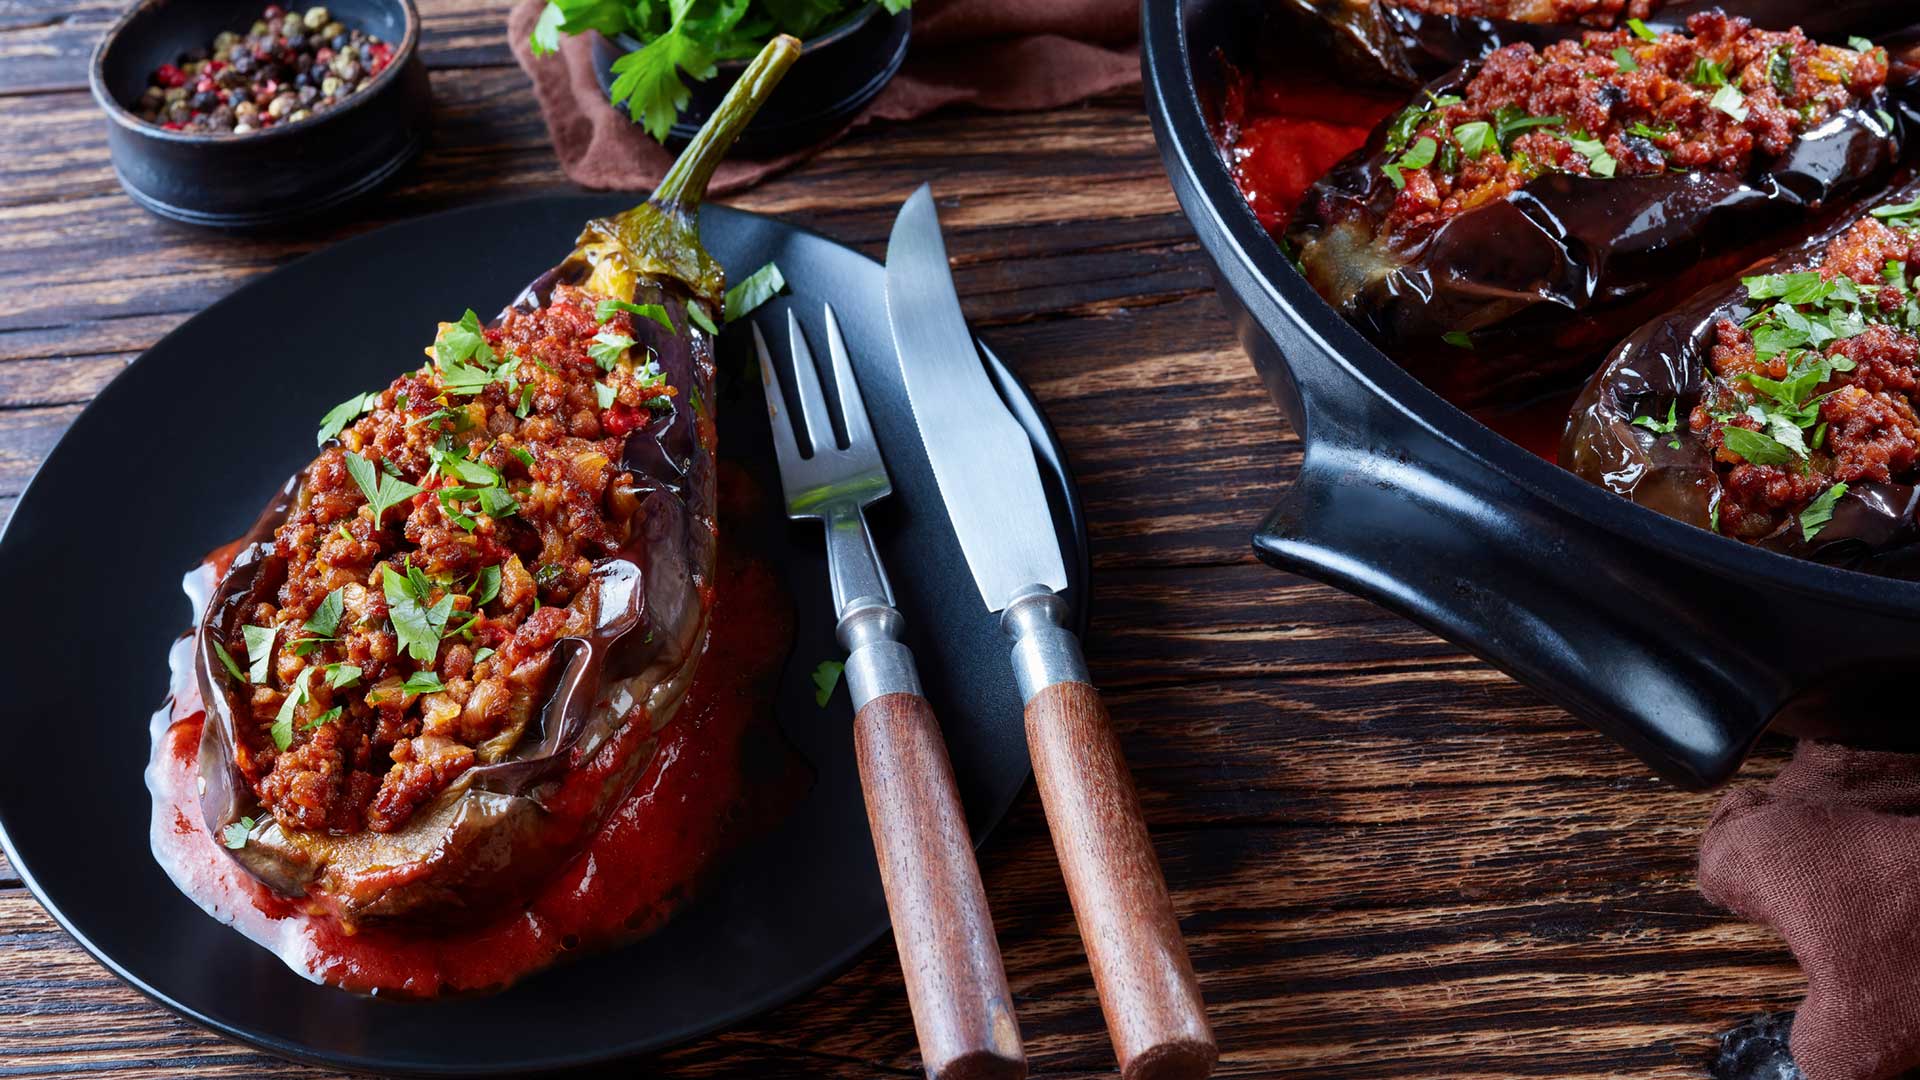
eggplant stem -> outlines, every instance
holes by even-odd
[[[801,52],[801,41],[783,33],[770,40],[739,77],[734,86],[677,158],[648,201],[658,207],[684,213],[698,209],[713,175],[726,154]]]

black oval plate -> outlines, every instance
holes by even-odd
[[[166,693],[168,646],[191,620],[177,582],[209,550],[244,532],[276,486],[313,456],[316,421],[330,406],[415,364],[436,323],[471,306],[490,315],[568,250],[585,219],[625,208],[632,196],[539,197],[458,210],[386,228],[308,257],[250,283],[178,328],[115,379],[73,424],[25,492],[0,542],[0,593],[32,620],[16,624],[0,663],[10,702],[0,753],[0,842],[30,888],[63,927],[102,963],[154,999],[215,1030],[290,1057],[342,1068],[426,1074],[515,1074],[644,1054],[736,1022],[794,997],[843,968],[886,930],[887,920],[856,771],[845,690],[819,709],[809,678],[818,661],[838,658],[819,525],[794,525],[775,553],[796,603],[797,643],[783,673],[778,720],[817,774],[809,794],[779,827],[732,860],[698,900],[657,934],[634,945],[570,962],[492,997],[408,1003],[358,997],[308,982],[176,891],[148,851],[147,719]],[[822,303],[831,300],[841,321],[895,488],[871,515],[929,696],[940,712],[976,843],[1002,816],[1030,772],[1007,644],[981,602],[947,520],[904,396],[886,319],[882,267],[844,246],[769,219],[716,206],[701,215],[708,248],[737,276],[777,260],[792,290],[756,313],[783,358],[785,310],[799,313],[817,355],[826,356]],[[721,338],[721,456],[742,462],[777,493],[761,394],[749,384],[751,348],[743,326]],[[1036,447],[1083,626],[1087,558],[1084,523],[1060,449],[1030,396],[1006,370],[992,371]]]

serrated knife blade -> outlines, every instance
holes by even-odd
[[[962,315],[930,189],[924,185],[904,205],[893,227],[887,257],[886,302],[911,408],[922,434],[929,460],[975,582],[989,611],[1002,611],[1020,588],[1039,585],[1057,593],[1067,587],[1065,569],[1030,440],[992,386]]]
[[[1030,442],[988,380],[959,305],[931,192],[925,184],[908,199],[893,225],[886,266],[886,304],[909,402],[950,519],[984,601],[1012,639],[1013,672],[1022,694],[1026,732],[1035,778],[1124,1080],[1198,1080],[1209,1075],[1219,1055],[1131,776],[1098,690],[1091,683],[1077,636],[1068,628],[1064,566]]]

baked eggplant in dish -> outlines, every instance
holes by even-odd
[[[1284,234],[1284,243],[1315,290],[1394,358],[1453,401],[1470,406],[1514,401],[1585,378],[1620,335],[1698,289],[1777,249],[1782,237],[1885,180],[1900,157],[1908,121],[1887,95],[1887,51],[1820,44],[1797,30],[1769,31],[1715,11],[1692,16],[1685,32],[1657,33],[1640,24],[1546,45],[1511,44],[1426,86],[1410,104],[1378,125],[1365,144],[1308,189]]]
[[[345,922],[434,919],[489,910],[523,896],[578,852],[649,762],[657,733],[677,710],[706,648],[716,545],[713,334],[722,310],[723,271],[699,244],[696,211],[718,161],[797,54],[798,42],[782,37],[767,47],[644,205],[586,226],[571,254],[485,325],[472,313],[440,326],[424,364],[381,389],[349,399],[322,421],[320,454],[271,501],[215,589],[197,632],[195,664],[207,715],[200,748],[201,808],[210,831],[251,876]]]
[[[1692,15],[1715,8],[1764,28],[1798,27],[1818,39],[1870,34],[1920,21],[1920,14],[1902,11],[1902,4],[1876,0],[1686,0],[1666,4],[1659,0],[1283,0],[1282,5],[1297,21],[1326,35],[1344,68],[1365,76],[1413,86],[1466,61],[1479,59],[1504,46],[1523,42],[1538,47],[1594,29],[1615,30],[1637,19],[1657,30],[1680,28]]]
[[[1704,293],[1670,314],[1643,326],[1621,343],[1576,402],[1561,449],[1562,466],[1639,504],[1721,534],[1789,554],[1898,576],[1915,576],[1914,541],[1920,538],[1920,423],[1914,407],[1920,388],[1920,302],[1914,278],[1920,271],[1920,183],[1911,183],[1731,285]]]

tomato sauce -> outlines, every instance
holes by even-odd
[[[723,467],[720,476],[722,532],[707,650],[680,710],[658,735],[658,748],[634,787],[575,859],[522,904],[479,924],[446,931],[373,924],[348,929],[317,904],[277,894],[243,871],[208,830],[200,809],[198,759],[204,713],[193,665],[193,634],[178,640],[170,653],[171,697],[151,721],[154,750],[147,777],[153,800],[151,849],[178,887],[213,916],[271,951],[304,977],[354,992],[412,997],[495,991],[570,954],[632,941],[658,928],[697,894],[703,880],[723,857],[775,820],[806,787],[805,768],[780,738],[772,717],[773,685],[792,645],[792,605],[770,563],[747,547],[747,539],[775,531],[739,527],[757,496],[740,470]],[[583,784],[652,737],[636,723],[602,747],[577,778]],[[231,546],[216,552],[187,579],[198,610],[236,552]]]
[[[1236,183],[1263,226],[1278,240],[1311,184],[1349,154],[1363,146],[1375,125],[1404,108],[1405,94],[1337,79],[1311,58],[1282,52],[1261,56],[1254,71],[1241,71],[1221,60],[1226,71],[1217,136]],[[1523,405],[1473,410],[1474,418],[1532,453],[1549,461],[1557,460],[1560,438],[1575,391],[1569,390]]]

